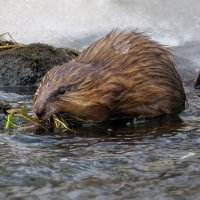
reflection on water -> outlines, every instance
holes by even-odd
[[[181,119],[167,119],[156,122],[150,121],[145,124],[135,127],[112,127],[112,130],[101,127],[87,127],[77,130],[76,134],[54,136],[49,133],[43,134],[12,132],[2,132],[0,136],[0,199],[78,199],[82,200],[87,199],[104,199],[108,200],[119,199],[194,199],[198,199],[200,194],[200,136],[199,99],[200,93],[191,88],[187,88],[189,106],[181,116]]]

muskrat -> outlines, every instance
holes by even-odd
[[[186,98],[182,82],[180,77],[176,70],[171,54],[167,48],[160,44],[152,40],[148,37],[140,33],[121,31],[123,32],[113,31],[104,37],[95,42],[86,49],[75,59],[63,65],[53,67],[43,78],[39,87],[34,96],[34,111],[38,118],[45,120],[49,119],[53,113],[64,112],[76,117],[86,120],[91,120],[96,122],[103,121],[114,118],[125,118],[141,116],[158,116],[168,114],[178,114],[185,109]]]

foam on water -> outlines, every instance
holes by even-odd
[[[146,32],[156,40],[168,45],[175,46],[182,44],[187,41],[196,40],[200,39],[200,1],[192,0],[164,0],[79,0],[74,1],[58,0],[57,1],[51,0],[20,0],[16,1],[8,0],[0,0],[0,33],[6,32],[10,32],[17,41],[25,43],[40,42],[52,44],[58,46],[67,46],[75,48],[82,49],[92,41],[108,32],[114,28],[118,27],[122,29],[135,29]]]

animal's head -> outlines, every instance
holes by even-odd
[[[56,66],[51,69],[43,78],[34,96],[34,111],[38,118],[44,120],[48,119],[55,113],[64,112],[83,119],[99,119],[99,116],[102,116],[102,112],[104,112],[104,109],[98,109],[100,105],[99,103],[100,99],[99,96],[102,95],[98,91],[98,81],[94,79],[94,73],[91,67],[88,65],[72,62],[61,66]]]

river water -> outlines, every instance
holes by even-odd
[[[200,91],[193,89],[193,81],[200,65],[200,44],[199,40],[200,34],[200,2],[193,0],[176,0],[172,1],[150,0],[112,0],[106,1],[88,0],[66,1],[62,0],[54,1],[24,0],[13,1],[9,0],[5,1],[0,0],[0,22],[1,32],[9,31],[16,40],[23,43],[38,42],[43,42],[59,46],[68,46],[81,50],[96,38],[116,27],[136,29],[146,32],[158,41],[171,46],[180,73],[183,79],[188,101],[188,108],[177,119],[165,119],[157,121],[150,121],[146,123],[130,127],[126,126],[110,127],[97,126],[93,127],[84,127],[77,130],[75,134],[61,135],[54,135],[50,132],[40,133],[12,130],[6,132],[2,126],[0,131],[0,199],[25,200],[47,200],[51,199],[60,200],[94,200],[120,200],[125,199],[148,200],[152,199],[159,200],[198,200],[200,195]],[[24,88],[1,88],[0,92],[1,98],[10,99],[15,103],[20,99],[24,100],[34,92]],[[26,98],[22,95],[26,94]]]
[[[180,119],[164,119],[160,121],[152,121],[133,127],[102,127],[85,127],[78,129],[75,134],[61,135],[52,135],[52,133],[41,133],[1,130],[0,139],[0,199],[26,199],[35,200],[39,199],[46,200],[53,199],[74,200],[72,199],[83,200],[94,199],[99,200],[104,199],[108,200],[119,199],[133,199],[184,200],[199,199],[200,193],[200,119],[199,115],[200,105],[199,100],[200,92],[196,91],[190,87],[186,87],[189,106],[180,116]]]
[[[0,129],[0,199],[26,199],[35,200],[39,199],[43,200],[56,199],[66,200],[111,199],[129,199],[184,200],[199,199],[200,191],[200,91],[193,89],[191,82],[187,78],[191,76],[190,71],[186,71],[184,83],[188,101],[188,106],[184,112],[180,115],[180,118],[164,119],[157,121],[149,121],[143,124],[131,126],[87,126],[77,129],[76,133],[63,135],[54,135],[49,132],[42,132],[38,133],[31,131],[9,130]],[[12,99],[13,103],[22,102],[22,103],[31,97],[31,90],[24,88],[2,88],[0,91],[0,96],[7,100]],[[180,55],[176,58],[180,72],[184,75],[185,70],[181,71],[180,66],[184,68],[190,64],[190,69],[195,69],[194,64],[182,54],[190,47],[176,47],[174,51]],[[191,49],[198,49],[193,43]],[[195,70],[191,70],[194,76]]]

